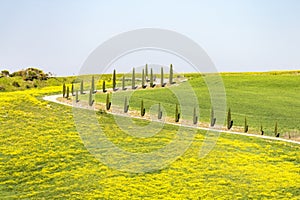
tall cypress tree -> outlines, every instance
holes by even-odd
[[[169,80],[169,84],[173,84],[173,67],[171,63],[170,67]]]
[[[148,65],[146,63],[145,70],[145,79],[147,83],[148,81]]]
[[[133,68],[132,75],[132,89],[136,89],[135,84],[135,68]]]
[[[152,68],[151,67],[150,74],[150,87],[153,87],[151,88],[155,87],[154,81],[153,72]]]
[[[165,85],[164,80],[164,76],[163,67],[161,67],[161,87],[164,87]]]
[[[67,86],[66,93],[66,97],[68,100],[69,96],[69,86]]]
[[[233,124],[233,120],[231,120],[231,112],[230,108],[229,108],[227,116],[227,129],[230,130],[232,128]]]
[[[146,88],[145,81],[145,73],[143,68],[142,70],[142,88]]]
[[[83,80],[81,80],[80,90],[80,94],[84,94],[83,85]]]
[[[63,87],[63,99],[66,95],[66,86],[64,82]]]
[[[114,68],[113,73],[113,79],[112,77],[113,81],[113,89],[115,92],[116,88],[116,71]]]
[[[215,127],[214,126],[216,122],[216,118],[214,116],[214,110],[212,106],[211,110],[211,114],[210,125],[211,127]]]

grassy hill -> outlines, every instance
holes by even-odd
[[[261,125],[266,135],[274,135],[274,131],[275,123],[278,122],[278,130],[283,137],[300,137],[300,101],[298,101],[300,98],[300,71],[290,71],[288,72],[242,73],[221,73],[226,93],[227,109],[230,107],[235,128],[236,126],[243,128],[246,116],[249,127],[249,132],[256,133],[260,133]],[[204,80],[201,76],[193,74],[186,74],[185,77],[190,78],[189,83],[182,83],[171,90],[170,88],[142,89],[134,91],[121,91],[113,93],[112,100],[113,105],[123,106],[125,96],[130,97],[129,104],[131,109],[139,110],[142,98],[148,112],[152,105],[160,103],[164,108],[169,116],[174,116],[175,103],[179,103],[175,92],[185,94],[187,99],[190,95],[186,85],[191,84],[199,102],[200,121],[209,123],[210,119],[211,104],[208,89]],[[106,99],[106,95],[101,92],[102,85],[98,84],[98,89],[100,92],[95,95],[96,102],[100,102],[105,103]],[[190,115],[185,117],[191,121],[193,106],[189,107]],[[87,100],[88,95],[80,97],[83,100]],[[121,82],[117,85],[121,88]],[[130,87],[130,81],[127,86]]]
[[[299,145],[262,139],[226,134],[221,134],[215,147],[206,157],[202,158],[198,156],[207,132],[197,131],[191,145],[184,154],[166,168],[149,173],[142,173],[138,174],[119,171],[108,167],[91,155],[85,147],[75,126],[72,108],[48,102],[42,100],[42,96],[61,92],[62,85],[18,91],[0,93],[0,193],[2,199],[39,199],[44,198],[73,199],[133,199],[175,198],[184,199],[188,198],[245,199],[277,199],[281,198],[294,199],[300,199],[299,186],[299,166],[300,162]],[[227,100],[232,110],[233,118],[237,124],[239,119],[242,124],[245,113],[249,119],[250,128],[264,119],[265,126],[271,129],[275,120],[285,118],[292,119],[279,121],[279,127],[294,125],[299,130],[297,123],[299,104],[297,90],[300,76],[292,74],[273,75],[269,74],[223,74],[224,83],[226,87]],[[124,150],[139,153],[143,153],[162,148],[173,140],[178,128],[170,125],[164,127],[161,131],[152,137],[146,138],[134,138],[121,131],[111,115],[98,113],[96,117],[109,140]],[[161,97],[168,89],[138,91],[133,94],[137,97],[164,100],[166,105],[174,100],[170,95]],[[197,87],[199,94],[201,112],[204,116],[200,119],[208,120],[210,106],[205,87]],[[191,84],[203,84],[200,78],[191,79]],[[145,121],[135,120],[136,124],[146,126]],[[289,106],[281,108],[283,102],[292,104],[291,109]],[[87,126],[87,130],[92,130],[96,127]],[[256,114],[263,117],[257,120]],[[137,100],[136,107],[139,108]]]

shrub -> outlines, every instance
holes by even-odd
[[[15,87],[20,87],[20,84],[17,82],[15,81],[11,84]]]

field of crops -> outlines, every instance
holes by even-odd
[[[168,166],[162,169],[146,173],[136,173],[122,172],[108,167],[96,159],[85,147],[75,126],[72,108],[41,100],[43,95],[61,92],[61,86],[21,91],[0,93],[0,139],[0,189],[1,199],[37,198],[86,199],[94,198],[117,199],[189,198],[242,199],[278,198],[293,199],[299,199],[300,162],[299,145],[281,142],[228,134],[221,134],[216,145],[207,156],[199,159],[199,152],[202,146],[206,132],[202,131],[197,131],[187,151]],[[285,130],[300,129],[298,121],[300,114],[299,97],[299,76],[289,74],[277,76],[260,75],[254,76],[238,74],[234,76],[223,75],[228,97],[227,101],[232,110],[233,118],[241,126],[245,115],[249,118],[250,128],[257,129],[261,122],[270,133],[273,128],[274,121],[278,120],[280,129]],[[97,113],[96,117],[109,140],[124,150],[137,153],[144,153],[162,148],[173,140],[177,131],[177,127],[169,125],[164,126],[162,130],[152,137],[146,138],[135,138],[121,131],[111,115]],[[205,88],[198,87],[204,83],[200,79],[191,81],[191,85],[196,84],[199,93],[200,107],[203,121],[209,121],[209,115],[210,105],[207,99],[208,95]],[[133,93],[138,97],[166,101],[172,101],[172,97],[167,98],[161,95],[164,89],[151,90],[154,95],[149,95],[147,90]],[[137,125],[147,126],[143,120],[134,120]],[[94,128],[87,126],[87,130]],[[135,107],[133,101],[131,106]]]

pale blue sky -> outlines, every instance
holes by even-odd
[[[300,0],[210,0],[205,1],[187,0],[183,1],[167,0],[106,1],[102,0],[89,1],[79,0],[0,0],[0,69],[6,69],[13,71],[31,66],[39,67],[45,71],[49,71],[59,75],[68,75],[77,74],[82,64],[89,54],[99,45],[113,36],[126,31],[141,28],[162,28],[176,31],[187,36],[198,43],[207,53],[211,58],[219,71],[261,71],[291,69],[300,69]]]

